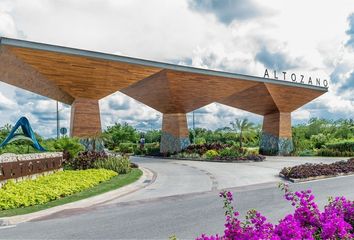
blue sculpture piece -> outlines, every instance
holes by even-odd
[[[9,134],[4,141],[0,144],[0,148],[16,140],[24,139],[28,140],[32,142],[34,148],[40,151],[46,151],[39,143],[37,140],[28,120],[26,117],[21,117],[14,126]],[[22,133],[20,134],[16,133],[16,131],[20,126],[22,129],[23,135]]]

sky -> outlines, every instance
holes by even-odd
[[[304,123],[313,117],[332,119],[347,118],[354,118],[354,0],[299,0],[295,1],[285,0],[168,0],[0,0],[0,36],[52,44],[191,66],[263,77],[265,69],[292,72],[329,80],[329,88],[327,93],[292,113],[292,124]],[[47,98],[0,82],[0,126],[8,123],[13,124],[22,116],[28,117],[34,130],[45,137],[53,137],[56,133],[56,102]],[[161,129],[162,114],[122,93],[118,92],[100,100],[101,120],[103,129],[113,124],[127,122],[140,130]],[[213,103],[195,111],[195,126],[214,129],[227,126],[236,118],[247,118],[260,124],[263,117],[217,103]],[[70,116],[70,106],[59,103],[60,126],[69,128]],[[190,128],[192,125],[192,113],[187,115]]]

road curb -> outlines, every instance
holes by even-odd
[[[25,222],[40,218],[43,218],[48,216],[65,210],[74,209],[82,209],[87,208],[106,203],[113,200],[137,191],[153,183],[154,179],[156,179],[156,173],[146,168],[138,167],[143,171],[143,175],[135,182],[114,190],[98,195],[88,198],[73,202],[39,211],[23,215],[19,215],[8,217],[0,218],[0,227],[14,225]]]

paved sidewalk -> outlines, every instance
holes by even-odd
[[[6,226],[15,225],[20,223],[29,221],[40,218],[44,218],[47,216],[64,211],[77,211],[81,209],[92,207],[97,205],[105,203],[124,196],[144,188],[153,183],[156,178],[156,174],[149,169],[139,167],[144,172],[140,179],[133,183],[111,191],[95,196],[81,200],[66,204],[50,208],[40,211],[28,214],[9,217],[0,218],[0,226]]]

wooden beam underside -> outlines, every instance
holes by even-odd
[[[265,115],[276,112],[291,112],[326,92],[325,91],[296,86],[284,85],[273,83],[269,83],[197,73],[128,63],[63,53],[12,46],[2,45],[0,49],[0,80],[24,89],[70,104],[76,99],[81,98],[98,100],[115,92],[120,91],[133,98],[163,113],[186,113],[212,103],[217,102],[261,115]]]

